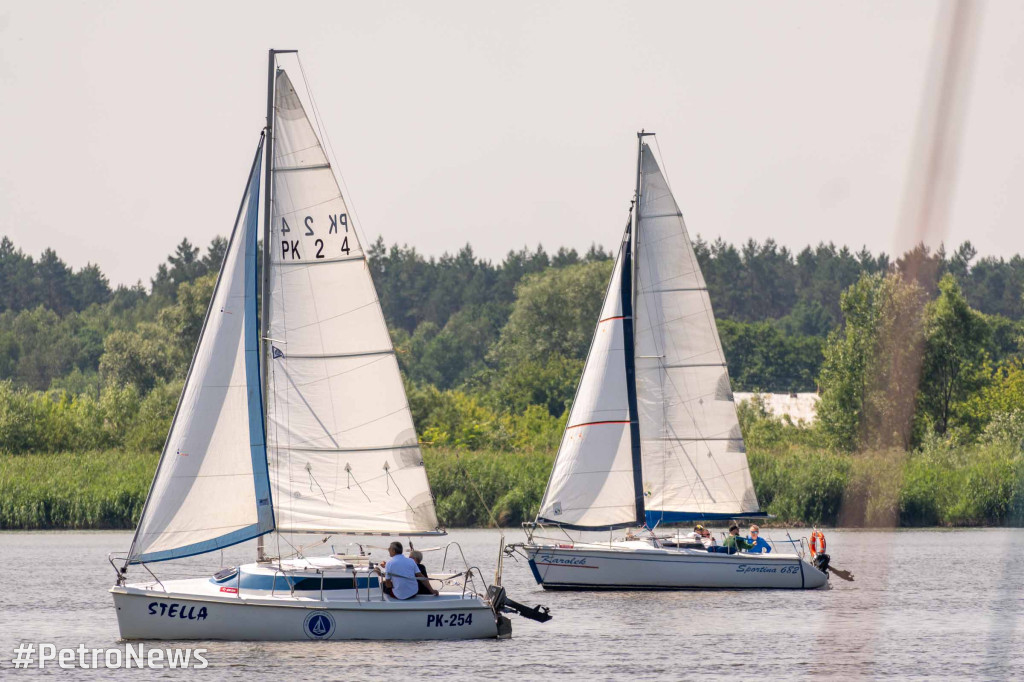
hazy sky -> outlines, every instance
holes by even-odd
[[[667,171],[692,233],[736,242],[771,237],[792,248],[823,240],[890,252],[900,244],[896,229],[939,6],[932,2],[634,3],[590,2],[97,2],[0,0],[0,231],[33,255],[50,246],[75,267],[97,261],[115,284],[145,280],[184,235],[200,245],[230,229],[264,118],[267,48],[299,48],[365,234],[439,255],[470,241],[479,255],[494,259],[524,245],[610,246],[618,240],[634,184],[636,129],[656,130]],[[982,254],[1024,253],[1024,3],[989,1],[984,5],[947,244],[970,238]]]

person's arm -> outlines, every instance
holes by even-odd
[[[438,596],[439,592],[435,589],[429,581],[428,577],[421,572],[418,572],[415,574],[418,581],[426,585],[426,586],[431,592],[434,596]]]

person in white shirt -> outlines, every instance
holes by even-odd
[[[391,543],[389,547],[390,558],[381,564],[384,568],[384,591],[388,596],[401,600],[408,599],[418,594],[418,568],[415,562],[403,554],[403,547],[401,543],[396,541]]]

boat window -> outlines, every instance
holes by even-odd
[[[219,584],[226,582],[234,578],[238,572],[238,568],[226,568],[228,569],[223,569],[214,574],[213,581]]]

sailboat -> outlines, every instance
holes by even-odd
[[[269,51],[267,125],[259,141],[215,289],[147,500],[127,555],[110,556],[118,577],[112,593],[122,639],[225,640],[456,639],[508,637],[512,629],[504,613],[515,607],[500,586],[501,564],[490,587],[477,567],[437,576],[440,593],[399,600],[387,596],[375,562],[364,551],[313,557],[281,540],[282,534],[413,536],[442,535],[395,354],[362,248],[323,144],[278,56],[295,50]],[[212,552],[258,538],[257,560],[200,578],[160,580],[153,571],[152,564]],[[265,157],[262,259],[258,250],[261,165]],[[147,571],[142,582],[127,582],[130,566]],[[262,281],[262,315],[256,310]]]
[[[537,583],[547,589],[806,588],[825,586],[828,575],[806,559],[803,545],[765,554],[712,552],[700,542],[675,533],[664,533],[663,527],[684,522],[735,521],[763,517],[751,479],[726,364],[705,283],[679,207],[647,141],[652,133],[638,132],[637,175],[634,201],[618,252],[593,339],[537,518],[527,529],[527,542],[507,546],[508,553],[524,553]],[[568,531],[609,531],[607,540],[576,541]],[[542,529],[560,528],[566,537],[542,538]],[[622,538],[610,534],[619,529],[629,529]]]

